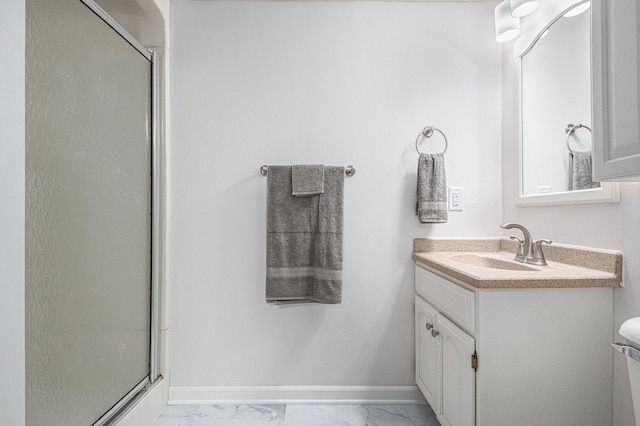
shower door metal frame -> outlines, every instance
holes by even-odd
[[[164,280],[162,273],[163,258],[165,213],[164,208],[164,175],[162,166],[164,162],[165,123],[164,118],[164,71],[165,67],[164,54],[161,49],[152,49],[152,75],[151,82],[152,86],[151,123],[151,151],[152,155],[151,164],[151,207],[152,219],[151,242],[151,317],[150,326],[151,330],[150,343],[150,382],[154,383],[163,376],[160,367],[161,354],[160,349],[160,324],[162,284]]]
[[[93,425],[100,426],[108,424],[125,412],[131,407],[132,403],[142,397],[149,388],[161,378],[159,342],[160,322],[160,296],[162,277],[162,265],[163,223],[164,217],[162,204],[164,200],[162,192],[164,187],[162,183],[163,173],[160,167],[164,158],[162,149],[164,145],[164,97],[163,87],[164,69],[164,56],[161,50],[152,51],[146,48],[139,42],[93,0],[79,0],[108,25],[151,63],[151,74],[150,78],[151,90],[151,129],[150,133],[151,153],[151,253],[151,279],[150,286],[151,290],[150,345],[149,374],[99,419]]]

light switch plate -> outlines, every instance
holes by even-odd
[[[448,210],[453,211],[463,211],[463,187],[448,187]]]

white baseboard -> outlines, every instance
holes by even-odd
[[[148,425],[152,424],[155,418],[167,404],[168,388],[168,379],[165,378],[154,384],[140,400],[116,421],[117,426],[133,426]]]
[[[422,404],[426,403],[417,386],[201,386],[176,387],[169,387],[169,398],[168,405],[201,405],[224,404]]]

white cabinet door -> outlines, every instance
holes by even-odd
[[[640,73],[640,3],[636,0],[592,0],[592,46],[593,138],[593,171],[595,180],[609,180],[613,181],[640,180],[640,81],[638,77]]]
[[[441,348],[441,372],[442,376],[441,397],[441,407],[437,418],[443,426],[473,426],[475,422],[475,370],[471,364],[472,356],[475,351],[475,340],[441,314],[438,314],[436,322]]]
[[[416,383],[436,414],[440,411],[440,403],[439,399],[440,395],[440,379],[438,362],[439,356],[439,345],[440,339],[432,336],[432,332],[435,328],[437,311],[433,307],[423,300],[416,296],[415,309],[415,330],[416,352]]]

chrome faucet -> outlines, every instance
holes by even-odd
[[[519,241],[518,247],[514,261],[515,260],[521,262],[526,262],[526,255],[524,251],[524,241],[522,238],[515,236],[510,236],[510,239]]]
[[[501,225],[500,227],[504,229],[510,229],[515,228],[520,230],[523,234],[524,240],[518,239],[520,243],[520,247],[516,256],[514,260],[521,262],[526,263],[527,259],[531,257],[532,237],[530,232],[523,226],[517,223],[509,222]]]
[[[542,248],[542,243],[551,244],[552,241],[544,239],[539,240],[534,242],[530,232],[523,226],[517,223],[509,222],[501,225],[500,227],[504,229],[510,229],[514,228],[518,229],[522,232],[524,239],[514,236],[509,237],[519,241],[519,246],[514,260],[519,262],[532,264],[540,266],[544,266],[547,265]]]
[[[552,240],[542,239],[537,241],[533,242],[532,249],[532,254],[531,258],[527,259],[526,263],[528,263],[536,265],[543,266],[547,265],[542,248],[542,243],[551,244]]]

